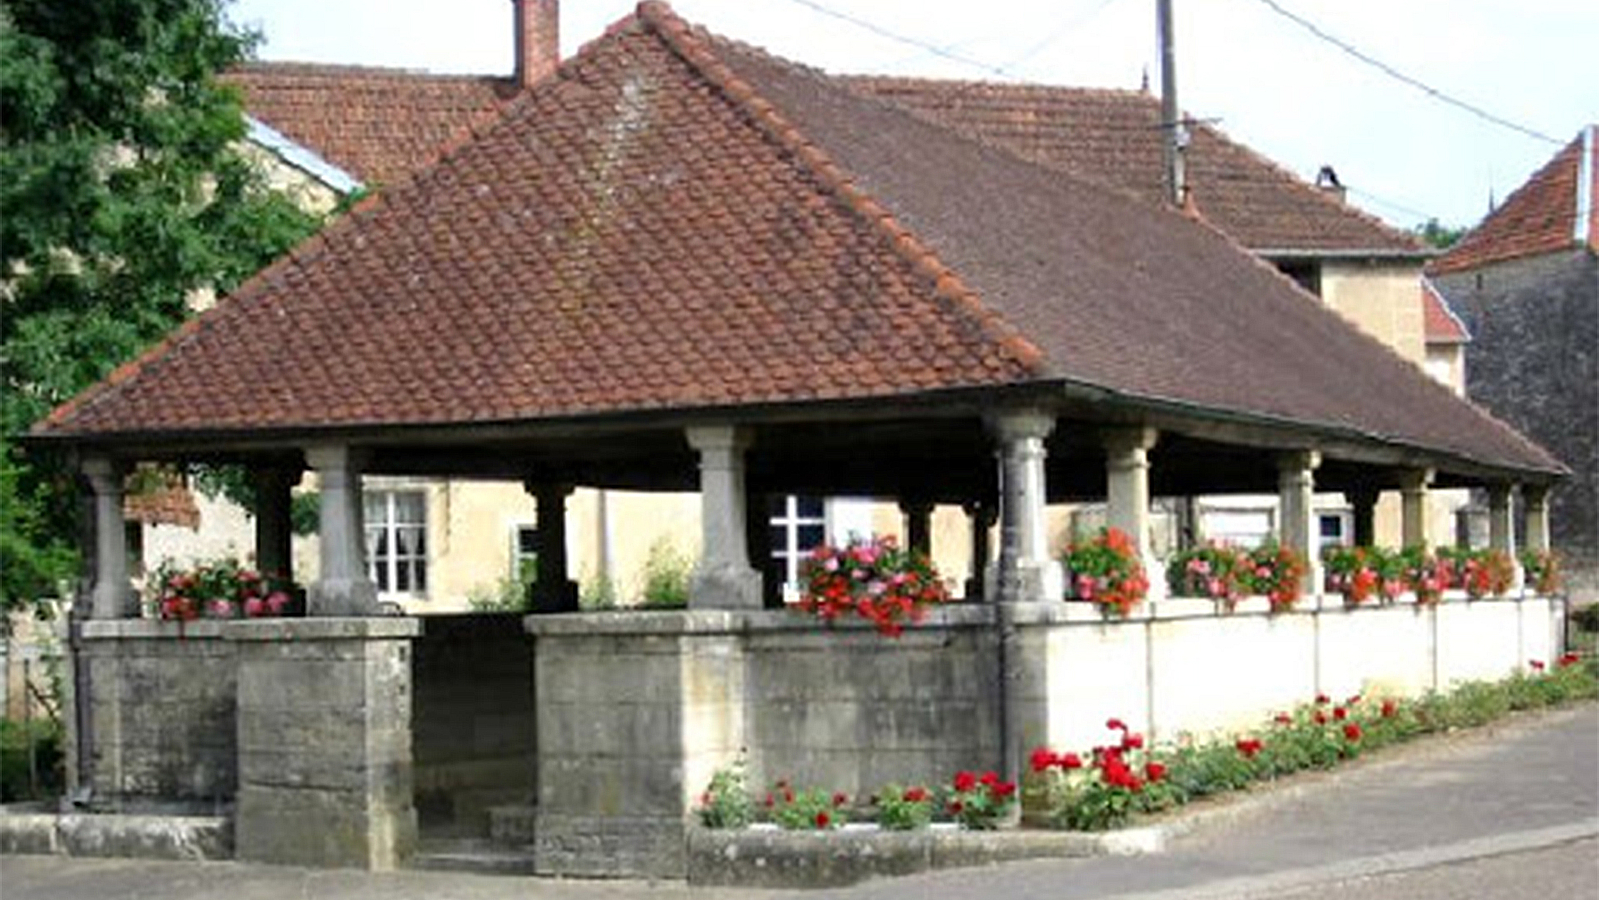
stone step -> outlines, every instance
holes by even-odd
[[[536,807],[529,805],[503,805],[489,808],[488,812],[490,824],[490,840],[496,845],[510,848],[530,846],[534,839]]]
[[[535,872],[533,855],[530,848],[524,850],[505,847],[483,839],[431,839],[423,838],[409,866],[414,869],[467,872],[496,875],[531,875]]]

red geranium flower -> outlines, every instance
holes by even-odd
[[[1069,770],[1082,768],[1083,763],[1080,757],[1076,753],[1068,752],[1061,755],[1057,758],[1057,765],[1064,770]]]
[[[982,785],[992,787],[999,783],[999,776],[994,771],[988,771],[983,774],[979,780]]]
[[[977,783],[977,777],[974,773],[967,771],[961,771],[956,773],[953,780],[953,786],[955,791],[961,793],[965,793],[974,789]]]
[[[1315,698],[1315,703],[1319,705],[1324,705],[1330,703],[1330,698],[1324,694],[1318,694]]]
[[[1150,783],[1155,783],[1161,781],[1166,774],[1167,768],[1164,764],[1157,762],[1149,762],[1145,768],[1145,775]]]
[[[1144,745],[1143,735],[1130,733],[1123,737],[1122,747],[1124,750],[1131,749],[1141,749]]]
[[[925,788],[918,786],[914,786],[907,789],[904,793],[902,799],[907,802],[917,803],[927,800],[928,794]]]
[[[1128,726],[1121,720],[1113,717],[1107,720],[1106,725],[1107,729],[1126,731],[1128,730]]]
[[[835,807],[843,806],[848,800],[847,795],[843,792],[835,792],[832,797],[832,805]]]
[[[1343,731],[1345,738],[1352,742],[1356,742],[1361,739],[1363,732],[1359,724],[1354,722],[1349,722],[1344,726]]]
[[[1276,724],[1285,726],[1292,724],[1292,717],[1286,713],[1279,713],[1273,718]]]
[[[831,821],[830,815],[826,810],[816,812],[815,821],[817,828],[824,829],[828,827]]]
[[[1317,725],[1325,725],[1328,720],[1326,714],[1320,711],[1317,711],[1314,716],[1314,720]]]
[[[1545,670],[1545,663],[1542,661],[1536,660],[1529,661],[1530,668],[1534,671],[1541,672]]]
[[[1045,771],[1057,764],[1059,758],[1057,754],[1045,747],[1038,747],[1032,753],[1030,759],[1030,765],[1033,772],[1037,773]]]
[[[1347,719],[1347,710],[1343,707],[1335,707],[1333,715],[1335,719],[1341,721]]]
[[[1386,699],[1382,702],[1381,709],[1381,714],[1383,718],[1392,718],[1397,712],[1397,702],[1391,699]]]

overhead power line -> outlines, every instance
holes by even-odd
[[[813,0],[791,0],[789,1],[823,15],[845,22],[889,40],[917,48],[938,57],[970,66],[1007,78],[1014,78],[1013,74],[1000,67],[969,57],[958,54],[928,42],[902,35],[871,22],[828,7]]]
[[[1332,45],[1341,51],[1399,81],[1419,90],[1437,100],[1460,109],[1489,122],[1544,142],[1559,146],[1564,142],[1541,132],[1489,112],[1475,105],[1452,96],[1400,71],[1327,32],[1312,22],[1284,8],[1274,0],[1258,0],[1277,14],[1304,28],[1319,39]]]

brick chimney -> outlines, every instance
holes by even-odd
[[[526,89],[554,73],[559,63],[559,0],[511,0],[513,7],[513,25],[515,37],[515,61],[514,76],[521,88]]]

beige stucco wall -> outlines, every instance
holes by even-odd
[[[243,141],[236,145],[242,156],[257,166],[264,175],[270,188],[288,195],[302,210],[324,215],[332,211],[343,197],[339,193],[300,169],[286,163],[277,155],[255,143],[248,141]]]
[[[1464,344],[1453,343],[1449,344],[1427,344],[1425,369],[1429,375],[1451,389],[1456,395],[1465,396],[1465,386]]]
[[[1402,356],[1420,366],[1426,358],[1423,313],[1419,289],[1422,265],[1413,261],[1349,261],[1327,260],[1323,265],[1321,276],[1321,293],[1326,304],[1364,332],[1391,346]]]

